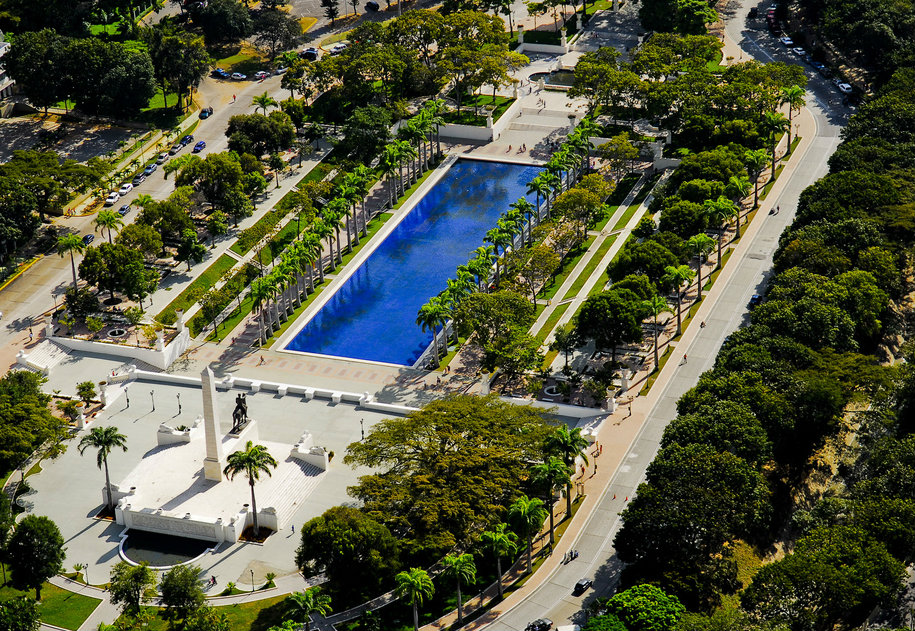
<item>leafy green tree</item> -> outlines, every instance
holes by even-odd
[[[233,631],[228,616],[220,608],[203,605],[191,614],[184,622],[184,631]]]
[[[501,560],[503,556],[513,556],[517,551],[517,535],[510,531],[506,530],[507,523],[499,523],[491,530],[483,532],[480,537],[480,541],[485,548],[492,553],[495,558],[497,574],[498,595],[500,600],[504,597],[503,576],[501,565]]]
[[[533,571],[532,562],[532,552],[533,538],[543,523],[547,515],[543,502],[536,498],[529,498],[525,495],[521,495],[509,506],[508,517],[509,522],[520,531],[527,543],[527,550],[528,572]]]
[[[678,266],[668,266],[665,270],[665,276],[661,279],[664,284],[672,286],[676,294],[677,310],[677,336],[682,334],[681,308],[682,304],[682,294],[681,289],[684,283],[689,284],[696,275],[687,265],[680,265]]]
[[[142,599],[156,587],[156,575],[145,562],[138,565],[133,565],[121,560],[111,569],[111,577],[108,589],[111,595],[111,603],[121,606],[122,614],[138,615]]]
[[[366,163],[381,152],[390,140],[391,115],[386,108],[374,106],[367,106],[354,109],[343,127],[343,137],[339,148],[355,161]]]
[[[628,631],[623,624],[617,617],[611,614],[597,614],[599,615],[589,617],[586,623],[583,627],[583,631]]]
[[[94,382],[90,381],[85,381],[77,384],[76,389],[77,395],[87,406],[93,398],[97,395]]]
[[[666,267],[672,265],[677,266],[680,262],[677,256],[663,245],[653,240],[649,240],[634,244],[627,243],[613,262],[606,268],[611,281],[617,281],[631,274],[642,274],[648,277],[653,283],[658,283],[663,275]]]
[[[476,567],[473,555],[469,553],[463,553],[461,554],[449,554],[442,558],[443,570],[443,575],[447,578],[454,579],[456,586],[458,620],[458,624],[463,624],[463,602],[461,588],[463,584],[471,585],[476,582]]]
[[[641,321],[643,314],[643,305],[634,293],[626,289],[618,290],[611,289],[591,296],[585,301],[574,320],[577,334],[582,338],[594,341],[596,347],[601,350],[610,350],[612,357],[611,361],[616,362],[616,348],[621,344],[639,341],[642,337]]]
[[[393,576],[399,564],[398,542],[387,528],[358,509],[344,506],[335,506],[305,523],[301,530],[301,543],[296,552],[296,564],[304,572],[310,575],[323,571],[327,576],[332,596],[362,598],[376,594],[378,589]]]
[[[350,444],[344,463],[370,467],[377,472],[363,476],[357,485],[349,489],[350,494],[364,502],[368,515],[388,525],[408,555],[425,560],[443,554],[458,544],[467,546],[476,539],[482,524],[491,523],[511,500],[526,474],[526,463],[539,460],[542,443],[549,430],[539,413],[530,408],[512,406],[493,397],[474,397],[457,395],[433,402],[404,418],[388,419],[374,426],[364,441]]]
[[[253,25],[255,43],[267,53],[270,59],[276,58],[279,52],[293,48],[298,40],[302,33],[302,27],[299,19],[282,10],[266,8],[258,12],[258,16]]]
[[[229,228],[228,217],[222,210],[215,210],[208,216],[206,224],[207,230],[211,236],[211,240],[219,236],[223,236],[228,233]]]
[[[226,131],[226,135],[229,139],[229,149],[240,154],[246,153],[258,155],[286,150],[292,147],[295,140],[296,128],[288,114],[282,111],[272,111],[269,115],[259,114],[236,115],[230,118]],[[275,100],[267,94],[267,100],[257,106],[266,112],[266,108],[276,105]],[[260,99],[265,95],[260,95],[252,98]],[[211,157],[219,154],[210,154],[207,159]]]
[[[156,272],[145,268],[142,254],[121,244],[102,243],[99,247],[87,249],[85,256],[79,266],[79,276],[88,283],[98,287],[100,291],[108,291],[113,298],[115,291],[120,291],[132,298],[145,289],[144,297],[148,292],[150,287],[154,287],[158,279]]]
[[[57,454],[59,444],[67,434],[66,423],[54,416],[49,408],[51,397],[43,392],[41,386],[47,380],[43,376],[29,371],[19,370],[10,370],[0,380],[0,417],[3,421],[0,425],[0,466],[10,472],[42,445],[50,445],[49,455]]]
[[[208,44],[230,44],[250,35],[253,27],[248,9],[237,0],[211,0],[206,3],[195,7],[191,12],[192,20],[201,27]]]
[[[190,271],[192,263],[199,263],[205,258],[207,251],[206,247],[201,243],[195,230],[188,229],[183,232],[182,239],[177,248],[175,260],[186,262],[188,271]]]
[[[575,350],[579,345],[580,341],[576,333],[574,325],[567,323],[556,328],[554,334],[554,338],[550,345],[550,350],[562,352],[564,356],[564,368],[568,368],[569,354]]]
[[[673,631],[686,609],[675,596],[666,593],[661,589],[651,584],[641,584],[616,594],[607,601],[606,608],[609,613],[616,616],[628,631]]]
[[[665,429],[661,442],[661,448],[674,444],[686,445],[695,443],[709,445],[720,451],[733,454],[756,466],[760,466],[767,462],[772,455],[772,446],[764,427],[749,408],[739,403],[725,400],[713,405],[703,406],[693,413],[679,415]]]
[[[435,589],[431,578],[426,571],[420,568],[413,568],[399,573],[395,576],[396,587],[394,591],[397,596],[402,598],[413,607],[414,631],[419,631],[419,606],[426,600],[433,596]]]
[[[474,333],[481,346],[494,343],[505,338],[510,330],[516,327],[527,329],[533,324],[535,311],[531,303],[523,296],[508,289],[491,293],[480,292],[469,295],[457,305],[454,314],[454,323],[461,335],[467,337]]]
[[[788,144],[787,153],[790,154],[792,150],[791,131],[791,125],[793,121],[793,116],[794,112],[799,110],[804,106],[805,102],[804,98],[805,94],[805,89],[797,85],[793,85],[782,89],[780,97],[780,103],[784,105],[788,105],[788,124],[787,128],[788,136]]]
[[[17,525],[7,545],[6,558],[11,571],[11,581],[18,589],[35,589],[35,600],[41,601],[41,588],[46,581],[62,571],[65,557],[65,542],[56,524],[45,516],[26,515]]]
[[[25,596],[21,596],[0,602],[0,627],[8,631],[38,631],[41,626],[39,605],[36,601]]]
[[[194,565],[176,565],[162,576],[159,586],[163,604],[168,610],[170,616],[174,619],[186,621],[196,612],[204,606],[205,598],[200,581],[201,569]]]
[[[489,370],[493,370],[498,366],[509,381],[526,371],[531,370],[543,364],[544,356],[539,350],[541,344],[538,339],[519,328],[513,328],[508,333],[508,337],[498,343],[484,346],[483,367]]]
[[[331,604],[331,597],[323,593],[321,586],[315,586],[304,591],[291,593],[284,601],[286,608],[286,619],[299,624],[304,623],[306,631],[310,631],[311,614],[316,613],[322,616],[326,616],[332,612]]]
[[[82,438],[78,446],[81,456],[90,447],[97,449],[97,464],[99,469],[104,468],[106,484],[107,507],[109,512],[113,512],[114,506],[107,459],[113,449],[120,448],[125,452],[127,451],[126,436],[119,433],[116,427],[112,426],[93,427],[89,433]]]
[[[223,473],[231,480],[238,474],[244,474],[248,481],[250,487],[253,521],[253,531],[256,538],[259,534],[256,500],[254,490],[255,484],[260,478],[261,472],[271,476],[271,469],[276,468],[279,464],[263,445],[255,445],[250,439],[246,444],[244,449],[236,451],[228,455]]]
[[[122,245],[130,249],[138,251],[147,259],[155,257],[161,253],[163,249],[163,244],[162,237],[152,226],[139,223],[132,223],[125,226],[118,234],[116,240],[118,245]]]

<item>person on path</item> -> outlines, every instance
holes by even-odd
[[[683,359],[683,363],[686,364],[687,362],[687,354],[684,354]]]

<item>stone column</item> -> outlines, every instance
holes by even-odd
[[[208,365],[201,373],[206,449],[206,457],[204,461],[204,472],[206,480],[222,481],[223,456],[221,439],[215,399],[216,398],[215,377],[212,371]]]
[[[184,310],[179,309],[175,311],[177,317],[176,326],[178,333],[185,331],[185,314]]]

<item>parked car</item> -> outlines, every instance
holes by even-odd
[[[147,165],[143,172],[146,177],[150,176],[153,173],[157,170],[158,166],[158,165],[154,163],[150,163],[152,164]]]
[[[214,69],[212,74],[217,78],[226,79],[230,78],[230,74],[225,70],[221,68]]]
[[[133,177],[132,183],[135,188],[137,186],[146,180],[146,175],[143,173],[139,173],[134,179]]]
[[[850,95],[853,91],[853,87],[849,84],[844,82],[839,82],[835,85],[839,90],[841,92],[846,95]]]
[[[128,194],[133,188],[133,183],[123,183],[118,191],[119,196],[124,196]]]
[[[200,140],[202,141],[197,142],[194,147],[192,151],[194,152],[192,153],[198,153],[207,147],[205,141]]]
[[[533,621],[528,624],[525,631],[551,631],[553,627],[553,623],[550,619],[542,618]]]
[[[87,234],[83,236],[82,240],[83,244],[87,246],[93,242],[95,238],[95,235],[91,234]]]
[[[344,42],[339,42],[332,45],[329,49],[330,55],[337,55],[341,53],[349,47],[348,43]]]
[[[275,75],[281,75],[287,72],[288,68],[286,67],[280,67],[275,70]]]
[[[268,77],[269,75],[270,74],[263,70],[255,73],[254,78],[257,80],[262,80]]]
[[[186,146],[195,140],[193,135],[185,135],[180,141],[181,146]]]
[[[365,10],[372,12],[377,12],[381,9],[379,3],[374,1],[375,0],[371,0],[365,4]]]
[[[234,80],[243,80],[247,79],[247,75],[246,75],[242,73],[236,72],[231,74],[231,78]]]
[[[299,52],[299,57],[312,61],[317,60],[319,56],[319,52],[317,48],[313,47],[309,47]]]
[[[763,296],[758,294],[754,294],[749,301],[748,305],[751,309],[756,307],[763,302]]]
[[[807,54],[805,50],[801,47],[796,47],[791,49],[791,52],[795,55],[802,58]]]
[[[818,73],[825,79],[830,79],[832,76],[832,71],[827,67],[823,66],[822,68],[818,68]]]
[[[127,204],[121,206],[117,212],[122,216],[122,217],[127,215],[131,210],[131,206]]]
[[[788,36],[782,36],[779,41],[785,46],[790,48],[794,46],[794,42],[793,39]]]
[[[177,142],[171,146],[168,152],[170,156],[174,156],[185,146]]]
[[[106,206],[110,206],[117,202],[120,198],[120,194],[116,191],[111,191],[103,204]]]
[[[207,108],[202,108],[199,114],[199,118],[201,119],[205,119],[212,115],[214,111],[212,107],[205,107]]]
[[[593,585],[593,580],[584,578],[577,581],[573,589],[573,595],[577,596],[582,594]]]
[[[155,163],[160,165],[166,162],[169,158],[169,154],[167,152],[163,152],[159,154]]]

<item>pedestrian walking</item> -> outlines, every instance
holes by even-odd
[[[291,531],[294,535],[295,531],[295,527],[293,523],[291,526]]]
[[[259,361],[258,366],[260,366],[264,364],[265,362],[265,360],[263,356],[259,356]]]
[[[687,362],[687,354],[684,354],[683,359],[683,363],[686,364]]]
[[[701,321],[700,324],[700,328],[705,328],[706,324],[704,321]]]
[[[599,455],[602,454],[603,445],[601,444],[599,447]],[[630,416],[631,414],[631,406],[630,408]]]
[[[31,328],[29,328],[29,342],[31,343],[33,340],[33,332]]]

